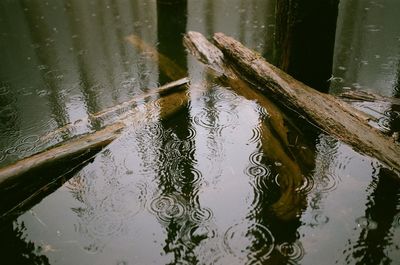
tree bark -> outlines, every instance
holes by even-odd
[[[299,113],[316,125],[323,131],[336,137],[340,140],[349,145],[359,152],[375,158],[398,173],[400,170],[400,146],[394,142],[391,138],[384,135],[376,129],[370,126],[364,116],[360,115],[360,112],[344,102],[331,95],[321,93],[295,79],[284,72],[265,61],[262,56],[244,46],[236,40],[221,33],[216,33],[213,39],[215,44],[223,55],[223,60],[233,68],[238,75],[253,84],[256,84],[256,88],[274,98],[276,102]]]

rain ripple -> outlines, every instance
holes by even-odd
[[[314,188],[315,185],[314,180],[312,176],[306,175],[308,176],[303,176],[303,180],[301,186],[296,189],[297,192],[300,192],[306,194],[310,193]]]
[[[211,209],[207,208],[197,208],[193,210],[190,216],[191,220],[192,220],[197,223],[205,222],[210,220],[213,216],[213,213]]]
[[[156,215],[158,219],[162,221],[167,223],[172,220],[181,218],[186,214],[186,210],[183,204],[176,199],[175,197],[163,195],[164,196],[157,197],[152,200],[149,205],[150,209],[149,209],[152,213]]]
[[[207,129],[210,131],[214,131],[220,134],[223,129],[229,127],[237,125],[238,117],[237,113],[225,109],[211,110],[204,109],[197,113],[194,117],[194,122],[198,125]]]
[[[123,224],[122,219],[118,218],[115,218],[107,213],[100,213],[98,214],[97,214],[89,221],[88,228],[91,234],[97,237],[108,237],[117,234],[122,230],[122,226]]]
[[[364,216],[363,216],[356,219],[357,226],[363,229],[372,230],[376,229],[378,227],[378,223],[373,220],[368,218]]]
[[[258,224],[254,224],[250,225],[246,223],[240,223],[230,227],[225,233],[223,239],[223,243],[226,251],[232,255],[242,260],[259,261],[264,261],[268,259],[270,255],[274,248],[274,242],[275,240],[272,234],[268,228],[262,225]]]
[[[304,256],[305,252],[301,242],[297,241],[295,242],[285,242],[277,246],[278,251],[284,256],[294,261],[300,261]]]
[[[183,174],[179,174],[175,175],[174,181],[178,183],[175,183],[178,185],[183,184],[188,185],[188,184],[194,187],[198,185],[200,182],[202,178],[202,173],[198,170],[194,168],[192,168],[188,174],[187,174],[182,171]]]
[[[400,211],[394,218],[394,223],[393,221],[394,225],[394,228],[400,229]]]
[[[315,180],[315,189],[323,193],[327,193],[332,191],[335,190],[340,182],[340,180],[339,176],[337,176],[331,173],[326,173],[326,174]]]
[[[262,132],[260,126],[259,126],[252,128],[252,133],[250,139],[249,138],[249,143],[256,143],[260,140],[262,136]]]
[[[120,215],[122,218],[135,216],[142,209],[143,201],[144,196],[140,190],[139,193],[135,190],[126,190],[125,188],[121,188],[120,190],[112,192],[102,201],[101,206],[104,211],[111,212],[114,214]]]
[[[208,241],[213,239],[217,238],[217,231],[211,226],[202,224],[196,225],[198,224],[192,224],[188,223],[182,230],[182,232],[181,237],[183,244],[190,248],[196,247],[201,241],[206,240]],[[208,244],[208,242],[203,243]]]

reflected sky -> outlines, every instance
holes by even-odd
[[[302,120],[286,116],[271,102],[252,91],[247,85],[223,79],[186,54],[181,43],[182,34],[188,30],[199,31],[209,37],[215,32],[221,31],[236,38],[274,63],[279,49],[274,38],[280,28],[276,27],[276,1],[212,0],[85,1],[71,0],[46,2],[22,0],[0,2],[0,164],[5,165],[74,136],[97,129],[104,124],[90,119],[91,115],[151,90],[186,73],[191,79],[188,91],[181,99],[189,104],[171,119],[159,119],[167,106],[153,104],[156,95],[147,100],[149,106],[125,132],[57,190],[13,221],[1,227],[0,249],[9,263],[20,264],[345,264],[393,264],[400,259],[400,204],[399,181],[375,160],[359,154],[335,139],[313,129]],[[400,49],[400,32],[395,20],[400,7],[396,1],[371,1],[341,0],[338,9],[330,90],[334,94],[351,89],[365,89],[386,96],[398,96]],[[388,133],[398,131],[397,107],[393,105],[360,105],[356,107],[367,109],[385,120],[376,126]]]

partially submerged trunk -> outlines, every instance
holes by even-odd
[[[313,148],[306,147],[307,144],[301,141],[305,138],[289,118],[284,115],[270,100],[259,92],[251,88],[248,83],[242,80],[224,61],[222,52],[199,33],[189,32],[184,39],[185,45],[191,54],[204,63],[216,73],[221,81],[232,88],[237,94],[255,102],[265,109],[268,114],[267,122],[260,120],[259,126],[260,136],[260,143],[266,157],[277,165],[275,169],[278,174],[275,180],[279,183],[281,190],[281,195],[279,199],[272,207],[277,217],[283,220],[290,220],[296,218],[297,214],[307,205],[305,195],[301,189],[306,181],[305,176],[313,167],[313,161],[309,160],[314,158]],[[296,134],[295,141],[289,139],[289,132]]]
[[[321,93],[311,88],[296,80],[281,70],[266,62],[264,58],[255,52],[245,47],[240,43],[232,38],[220,33],[216,33],[213,38],[216,45],[222,54],[224,62],[232,67],[238,75],[253,84],[258,89],[274,98],[276,102],[299,113],[316,125],[323,131],[336,137],[343,142],[348,144],[358,151],[369,156],[376,158],[386,165],[398,172],[400,169],[400,146],[392,141],[394,140],[384,135],[368,124],[368,118],[346,103],[338,99],[331,95]],[[193,45],[201,47],[203,46],[192,39]],[[194,33],[189,33],[188,37],[194,36]]]
[[[118,137],[126,127],[132,124],[136,124],[140,126],[144,122],[152,122],[145,113],[153,113],[157,119],[168,119],[188,104],[186,96],[186,90],[174,90],[167,94],[163,94],[160,98],[144,103],[138,108],[126,111],[120,115],[115,116],[115,121],[100,130],[79,136],[21,160],[0,169],[0,199],[2,202],[0,209],[0,219],[14,211],[14,207],[27,199],[31,199],[32,195],[48,183],[54,181],[59,175],[69,171],[86,162],[98,152]],[[187,78],[171,84],[180,86],[187,83]],[[120,106],[116,106],[112,111],[118,110]],[[165,106],[162,108],[158,107],[161,105]],[[160,92],[165,92],[163,88]],[[98,117],[103,117],[100,113]]]

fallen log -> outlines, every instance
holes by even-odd
[[[84,127],[96,121],[104,129],[78,136],[66,142],[62,142],[30,157],[21,160],[13,164],[0,169],[0,184],[2,207],[0,207],[0,219],[24,205],[30,204],[31,198],[37,199],[42,195],[41,189],[47,190],[47,186],[55,186],[52,178],[56,177],[63,170],[57,170],[61,168],[74,169],[83,162],[84,163],[116,138],[126,126],[136,125],[159,120],[166,120],[188,105],[187,91],[189,79],[185,76],[186,72],[171,60],[136,36],[131,36],[125,38],[142,52],[148,53],[159,65],[160,71],[164,72],[173,82],[165,84],[154,91],[150,91],[118,105],[84,117],[53,132],[40,138],[41,142],[50,141],[54,138],[65,136],[79,127]],[[158,95],[161,97],[154,100],[146,100]],[[42,178],[39,182],[35,177]]]
[[[151,97],[159,96],[162,97],[179,90],[186,90],[190,78],[186,77],[166,84],[143,94],[134,97],[129,100],[114,106],[92,114],[89,113],[88,117],[84,117],[72,123],[69,123],[41,137],[40,138],[40,142],[43,144],[47,142],[56,137],[63,135],[68,135],[79,127],[89,126],[89,124],[99,124],[102,126],[106,126],[119,119],[123,116],[126,116],[132,109],[148,102]]]
[[[242,96],[249,100],[257,102],[268,114],[268,123],[261,120],[259,124],[260,138],[261,147],[266,157],[280,166],[275,168],[278,173],[277,180],[281,189],[281,195],[278,201],[272,207],[277,217],[283,220],[291,220],[297,218],[298,213],[307,205],[306,200],[306,195],[301,191],[301,187],[304,186],[306,171],[314,168],[313,161],[308,160],[314,158],[313,148],[306,148],[300,140],[293,145],[288,138],[288,131],[297,134],[296,138],[303,138],[300,131],[296,128],[289,118],[284,115],[268,98],[251,88],[248,83],[244,82],[224,61],[222,52],[202,35],[196,32],[190,32],[184,36],[184,43],[188,51],[199,60],[205,64],[218,75],[220,75],[219,80],[234,90],[237,94]]]
[[[221,33],[216,33],[213,38],[215,44],[222,52],[225,63],[232,66],[236,72],[243,78],[253,84],[261,91],[271,96],[278,103],[299,113],[316,125],[323,131],[336,137],[340,140],[349,145],[359,152],[377,159],[387,166],[398,172],[400,171],[400,146],[394,143],[392,139],[384,135],[374,128],[370,126],[366,120],[353,107],[331,95],[321,93],[305,85],[269,63],[260,55],[244,46],[236,40]]]
[[[119,116],[119,121],[107,126],[101,130],[81,136],[39,153],[19,161],[15,163],[0,169],[0,188],[5,183],[12,180],[34,168],[40,167],[47,164],[77,156],[89,149],[95,149],[106,146],[116,138],[126,126],[128,124],[135,122],[140,123],[144,121],[136,121],[134,117],[132,112],[129,112],[123,116]],[[178,111],[188,103],[185,99],[186,93],[185,91],[180,91],[168,95],[144,105],[148,112],[152,112],[160,111],[159,114],[160,119],[167,119]],[[165,106],[162,110],[156,109],[159,104]],[[143,111],[143,109],[135,111]]]

